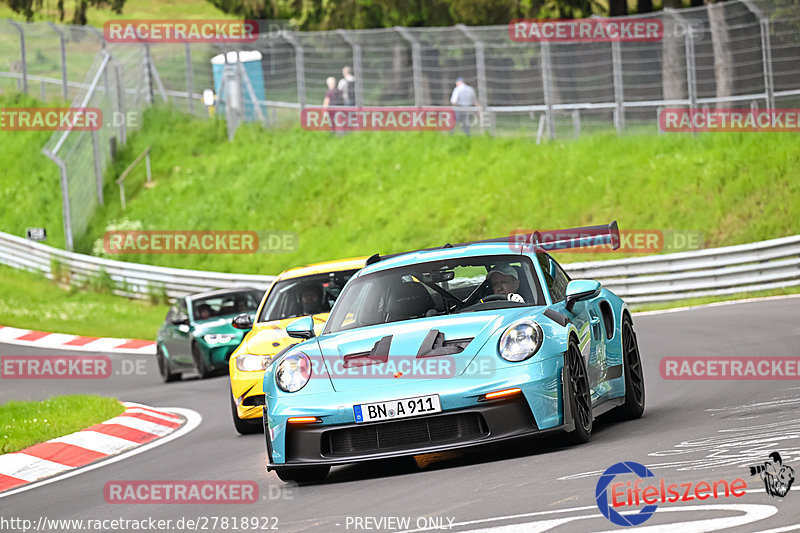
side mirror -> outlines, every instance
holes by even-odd
[[[243,313],[234,317],[232,321],[232,326],[237,329],[246,330],[250,330],[253,326],[253,322],[251,316],[247,313]]]
[[[289,337],[304,339],[309,339],[315,337],[313,317],[307,316],[296,320],[287,325],[286,331]]]
[[[171,321],[173,325],[188,325],[190,324],[190,320],[187,314],[180,314],[175,316],[174,316]]]
[[[595,297],[599,294],[601,286],[600,282],[593,280],[574,280],[569,282],[566,291],[566,299],[565,303],[567,311],[571,312],[574,306],[578,301],[587,300]]]

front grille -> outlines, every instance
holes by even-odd
[[[482,416],[478,413],[460,413],[455,414],[379,423],[366,426],[327,431],[322,436],[322,453],[326,456],[342,456],[366,453],[416,448],[432,445],[444,444],[471,440],[489,435],[488,428]]]

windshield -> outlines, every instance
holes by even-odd
[[[513,255],[509,256],[485,256],[415,264],[376,272],[358,277],[349,284],[327,322],[325,334],[353,328],[447,314],[520,306],[544,305],[544,298],[533,265],[526,256]]]
[[[329,312],[335,301],[346,283],[358,269],[354,269],[293,278],[279,281],[272,287],[258,321],[265,322]]]
[[[261,299],[262,293],[255,291],[242,291],[244,292],[229,293],[211,297],[193,299],[192,303],[193,315],[195,320],[204,320],[224,316],[255,311]]]

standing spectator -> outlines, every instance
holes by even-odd
[[[355,97],[355,79],[349,66],[345,66],[342,70],[342,74],[343,76],[338,85],[338,89],[342,92],[345,106],[356,106]]]
[[[335,78],[331,76],[326,79],[326,82],[328,89],[325,94],[323,102],[323,108],[327,108],[330,106],[341,106],[344,102],[342,93],[336,86],[336,82]],[[332,124],[331,132],[335,132],[334,111],[327,111],[328,115]]]
[[[457,107],[476,107],[479,105],[474,88],[467,84],[462,77],[458,77],[450,99],[451,104]],[[456,112],[456,122],[461,123],[462,128],[466,135],[470,135],[470,127],[469,122],[471,115],[470,111],[461,110]]]

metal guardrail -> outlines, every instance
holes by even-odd
[[[800,235],[747,244],[638,258],[563,264],[571,277],[596,279],[630,303],[657,303],[697,297],[726,295],[800,285]],[[208,289],[247,286],[266,289],[276,276],[220,273],[153,266],[106,259],[69,252],[0,232],[0,263],[19,269],[38,271],[52,279],[54,261],[59,262],[65,276],[82,282],[105,271],[119,287],[114,293],[133,298],[147,298],[154,292],[174,298]]]
[[[9,234],[0,232],[0,263],[19,269],[41,272],[50,279],[55,277],[53,270],[57,263],[62,270],[61,277],[80,282],[84,282],[105,272],[118,285],[115,294],[133,298],[147,299],[154,294],[166,294],[170,299],[214,288],[231,288],[245,286],[266,289],[276,276],[264,275],[233,274],[162,267],[112,260],[65,251]]]

